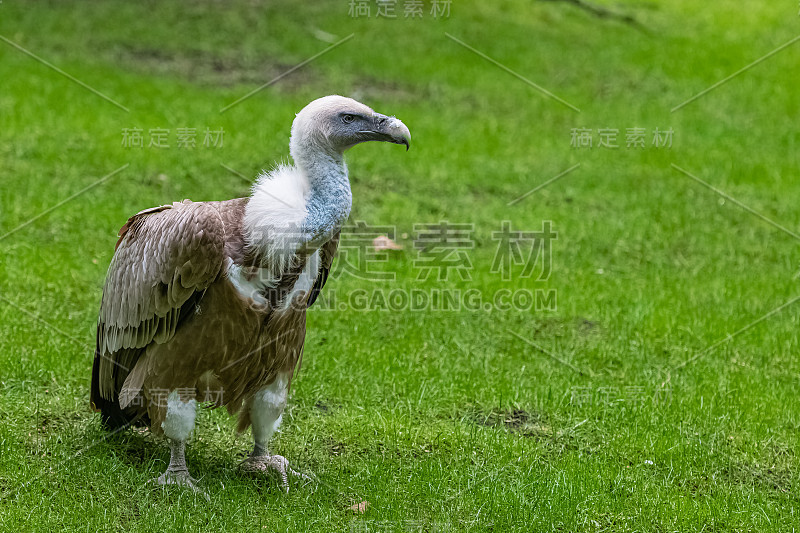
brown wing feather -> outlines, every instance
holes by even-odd
[[[117,402],[121,385],[147,345],[153,342],[163,343],[172,338],[178,326],[205,289],[219,276],[224,260],[225,230],[218,211],[207,204],[186,201],[144,211],[130,218],[120,232],[120,238],[105,281],[97,329],[97,342],[92,388],[92,402],[99,408],[106,401]]]

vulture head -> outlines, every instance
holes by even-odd
[[[353,99],[335,95],[315,99],[297,114],[292,126],[290,148],[292,156],[296,159],[299,154],[319,150],[338,158],[348,149],[360,143],[368,141],[382,141],[402,144],[409,148],[411,135],[408,128],[398,119],[377,113],[367,106]]]

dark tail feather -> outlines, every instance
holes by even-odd
[[[149,425],[149,420],[147,416],[138,415],[133,412],[126,412],[122,410],[119,403],[118,392],[115,391],[114,398],[110,400],[103,398],[100,392],[99,378],[101,357],[98,345],[95,351],[92,373],[90,396],[90,404],[93,410],[101,413],[101,420],[104,427],[109,430],[119,430],[131,425],[138,426],[144,426]]]

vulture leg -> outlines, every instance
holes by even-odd
[[[170,451],[170,460],[169,465],[165,473],[150,481],[158,486],[177,485],[188,487],[194,492],[203,496],[208,500],[208,494],[197,486],[196,482],[189,473],[185,458],[185,448],[186,442],[194,427],[195,421],[196,401],[193,399],[187,402],[182,402],[175,390],[167,398],[167,412],[162,426],[165,436],[169,439]]]
[[[266,473],[277,476],[281,487],[284,492],[289,492],[289,474],[311,482],[310,477],[291,468],[287,459],[282,456],[269,454],[268,445],[273,435],[278,429],[286,403],[290,373],[281,373],[276,378],[274,382],[257,392],[252,399],[250,415],[254,442],[254,450],[241,465],[242,471]]]

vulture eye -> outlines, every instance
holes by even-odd
[[[356,117],[350,114],[346,114],[342,116],[342,122],[346,124],[349,124],[355,121]]]

